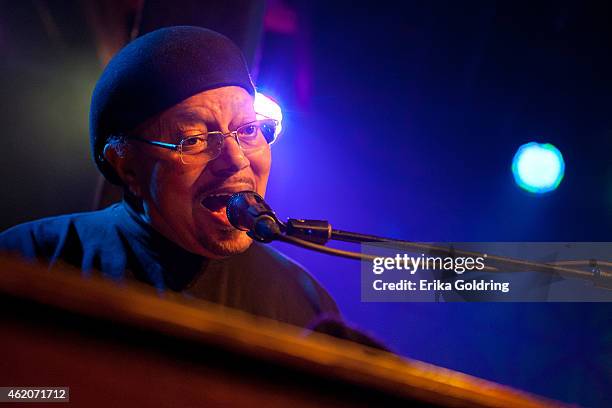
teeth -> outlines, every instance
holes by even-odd
[[[201,202],[203,206],[214,212],[220,210],[225,207],[231,195],[226,193],[213,193],[203,198]]]
[[[204,196],[203,200],[213,198],[226,198],[226,196],[228,200],[231,196],[230,194],[229,194],[211,194]]]

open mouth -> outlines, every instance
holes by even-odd
[[[201,204],[211,212],[217,212],[224,211],[231,196],[231,194],[214,194],[207,196],[202,199]]]

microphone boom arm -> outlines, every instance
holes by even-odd
[[[276,240],[319,252],[351,259],[371,261],[378,257],[366,254],[325,247],[326,242],[333,240],[355,243],[385,243],[394,244],[407,249],[442,256],[459,256],[482,257],[482,253],[459,250],[438,246],[332,229],[328,221],[320,220],[288,219],[286,223],[281,222],[273,211],[258,193],[250,191],[235,193],[228,202],[227,211],[228,218],[234,227],[246,231],[250,237],[260,242],[268,243]],[[552,263],[544,263],[487,254],[487,265],[483,270],[490,272],[511,272],[530,271],[556,274],[564,277],[577,278],[591,281],[598,285],[612,290],[612,269],[603,271],[602,266],[611,267],[612,263],[594,260],[576,261],[564,261]],[[573,266],[588,266],[590,270],[577,269]]]

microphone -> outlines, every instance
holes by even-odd
[[[268,243],[277,240],[309,249],[329,254],[355,259],[373,260],[373,256],[345,251],[333,248],[329,248],[315,242],[326,242],[332,234],[331,226],[326,221],[308,220],[298,220],[290,219],[286,225],[279,221],[275,213],[260,195],[252,191],[242,191],[232,195],[227,203],[226,209],[227,217],[232,226],[240,230],[247,231],[247,235],[258,242]],[[344,234],[338,230],[337,234]]]
[[[280,228],[282,225],[271,208],[260,195],[252,191],[242,191],[232,195],[228,201],[226,209],[227,217],[231,224],[236,228],[240,230],[247,231],[247,235],[260,242],[269,243],[281,234]]]

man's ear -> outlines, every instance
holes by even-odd
[[[110,141],[104,146],[103,153],[104,160],[108,162],[113,168],[124,184],[134,196],[141,198],[141,188],[134,166],[134,161],[132,155],[129,151],[129,146],[123,141]]]

